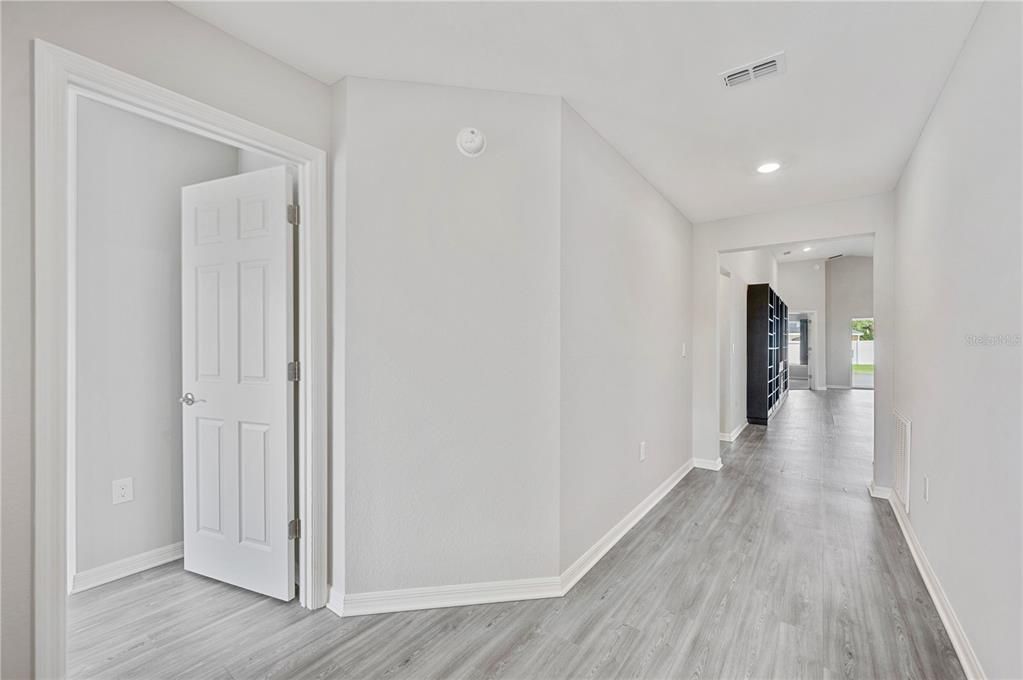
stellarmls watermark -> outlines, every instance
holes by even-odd
[[[1023,335],[1019,334],[1005,334],[999,335],[977,334],[967,334],[965,337],[965,342],[967,346],[997,347],[1020,347],[1023,343]]]

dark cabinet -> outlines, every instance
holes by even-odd
[[[788,394],[788,344],[787,340],[788,310],[784,302],[768,284],[754,284],[747,287],[747,419],[749,423],[766,425]]]

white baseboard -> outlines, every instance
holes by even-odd
[[[851,385],[837,385],[829,384],[825,389],[832,389],[847,390],[852,389]]]
[[[888,500],[894,512],[918,569],[959,659],[967,678],[971,680],[984,680],[986,676],[976,655],[936,575],[931,567],[910,523],[898,502],[893,498],[889,490]]]
[[[328,594],[328,599],[325,607],[330,611],[340,617],[344,617],[344,597],[341,591],[331,587]]]
[[[734,442],[742,433],[748,424],[747,420],[729,433],[719,433],[719,441]]]
[[[567,592],[694,467],[691,459],[670,476],[559,576],[503,581],[359,593],[344,595],[332,587],[326,608],[340,616],[349,617],[383,613],[512,601],[561,597]]]
[[[341,616],[349,617],[392,612],[417,610],[523,600],[559,597],[562,593],[558,576],[515,580],[370,592],[344,595]]]
[[[887,487],[881,487],[872,483],[867,487],[870,495],[875,498],[887,500],[892,497],[892,489]]]
[[[721,470],[723,466],[721,459],[718,458],[713,460],[707,459],[694,459],[693,464],[697,468],[715,471]]]
[[[179,542],[156,549],[82,572],[74,574],[72,578],[72,593],[78,593],[167,563],[183,557],[183,542]]]
[[[690,460],[670,476],[572,564],[561,574],[560,581],[562,594],[566,594],[598,561],[670,491],[694,468],[694,461]]]

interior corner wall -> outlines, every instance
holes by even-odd
[[[75,489],[76,569],[78,573],[182,541],[181,414],[175,398],[181,387],[181,186],[237,174],[238,149],[96,102],[85,99],[78,104],[76,304],[76,362]],[[131,503],[112,505],[111,480],[132,477],[135,498]]]
[[[985,3],[897,187],[895,262],[897,329],[895,407],[912,421],[909,523],[988,678],[1023,678],[1023,538],[1023,464],[1021,350],[1021,253],[1021,154],[1023,115],[1021,108],[1021,5],[1013,3]],[[923,499],[924,477],[929,479],[930,501]]]
[[[32,672],[32,601],[32,400],[25,395],[32,395],[32,300],[25,292],[33,288],[31,173],[32,161],[31,76],[31,40],[37,37],[326,150],[330,139],[330,88],[168,3],[3,2],[2,15],[2,74],[0,78],[2,114],[2,254],[0,368],[3,376],[0,409],[3,426],[0,435],[2,494],[2,612],[0,616],[0,675],[5,678],[29,677]]]
[[[561,572],[571,565],[690,458],[690,360],[683,357],[683,347],[690,342],[690,324],[692,231],[690,223],[576,113],[566,104],[562,110],[561,249]],[[639,446],[646,441],[646,461],[640,462]]]
[[[346,259],[345,529],[347,594],[554,576],[558,574],[560,226],[560,102],[558,98],[347,77],[345,89]],[[486,134],[487,150],[477,158],[464,157],[455,146],[456,133],[469,124]]]
[[[827,327],[826,280],[826,260],[820,259],[781,263],[779,267],[779,294],[789,307],[790,316],[795,313],[811,311],[816,312],[810,333],[812,384],[813,389],[827,389],[827,340],[825,331]]]
[[[894,223],[894,202],[892,192],[875,195],[702,223],[694,226],[692,318],[693,322],[692,367],[693,411],[693,456],[698,459],[717,460],[719,447],[719,413],[718,354],[720,345],[718,336],[716,287],[720,268],[719,254],[818,239],[875,234],[875,260],[888,256],[881,251],[888,246]],[[875,437],[875,476],[880,470],[890,471],[888,430]],[[875,388],[876,432],[879,424],[891,422],[881,409],[891,406],[886,401],[891,383],[878,380]],[[883,338],[879,331],[875,347],[878,355],[876,373],[892,370],[889,363],[882,365],[885,357],[889,356],[886,343],[891,342],[892,334]],[[874,289],[875,301],[893,297],[895,292],[888,285],[891,280],[886,273]],[[875,310],[875,320],[879,327],[883,321]]]
[[[825,325],[827,337],[826,346],[828,387],[851,388],[851,372],[852,368],[850,323],[853,318],[874,318],[874,294],[873,257],[846,256],[826,262],[826,297],[827,317]]]

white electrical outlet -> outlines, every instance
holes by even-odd
[[[113,504],[118,504],[133,501],[133,478],[129,477],[112,481],[112,500]]]
[[[929,502],[929,477],[925,474],[923,480],[924,481],[923,488],[923,497],[925,502]]]
[[[683,343],[682,346],[682,357],[685,358],[687,357],[687,343]]]
[[[640,442],[639,451],[639,458],[640,462],[646,461],[646,442]]]

